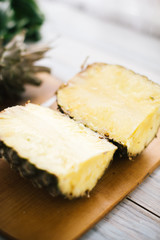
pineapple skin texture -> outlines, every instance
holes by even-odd
[[[36,186],[40,188],[45,187],[52,196],[62,195],[70,199],[87,195],[91,191],[110,163],[117,148],[113,145],[103,139],[99,138],[99,135],[72,120],[70,118],[50,109],[45,108],[34,104],[27,104],[25,107],[21,106],[12,107],[5,110],[0,113],[0,156],[5,158],[9,162],[10,166],[18,171],[20,175],[30,180]],[[79,152],[76,151],[80,148]]]
[[[11,148],[7,146],[1,141],[0,142],[0,157],[6,160],[9,164],[11,168],[19,172],[20,176],[30,180],[34,186],[40,188],[44,188],[54,197],[61,194],[61,193],[58,187],[58,180],[56,176],[49,173],[47,171],[41,170],[37,168],[26,159],[19,157],[16,151]],[[70,194],[68,197],[71,198]]]
[[[72,200],[73,199],[79,197],[85,197],[83,196],[89,197],[90,195],[90,191],[93,189],[88,189],[78,195],[74,195],[72,191],[70,192],[71,193],[62,191],[63,185],[71,184],[65,180],[67,180],[68,179],[63,179],[59,185],[59,180],[57,176],[48,172],[44,170],[38,169],[35,165],[31,164],[28,160],[20,157],[16,151],[11,148],[7,146],[1,141],[0,142],[0,158],[2,158],[6,160],[9,164],[11,168],[12,169],[16,170],[20,175],[22,177],[26,179],[30,180],[34,187],[46,189],[49,193],[51,196],[55,197],[59,195],[61,195],[68,199]],[[111,160],[101,174],[98,179],[92,180],[95,182],[94,186],[98,181],[102,176],[103,176],[104,172],[109,166],[111,164]],[[77,179],[76,173],[72,174],[71,173],[71,177],[75,177],[76,181]],[[110,158],[114,154],[109,154],[111,155]],[[95,160],[98,161],[98,158]],[[86,167],[87,169],[87,165],[86,163]]]
[[[104,136],[119,147],[119,151],[121,155],[126,155],[131,159],[142,152],[145,147],[150,143],[155,136],[160,125],[160,87],[158,84],[154,83],[144,76],[137,74],[130,70],[118,65],[112,65],[101,63],[94,63],[71,79],[66,85],[62,85],[57,92],[57,103],[60,111],[67,114],[72,118],[82,123],[86,126]]]

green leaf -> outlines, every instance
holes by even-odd
[[[42,24],[44,20],[44,16],[41,12],[35,0],[1,0],[0,11],[0,37],[4,38],[4,43],[7,43],[15,34],[21,32],[23,28],[24,29],[26,30],[26,40],[35,41],[39,40],[40,38],[40,33],[39,31]]]

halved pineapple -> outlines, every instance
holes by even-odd
[[[0,138],[1,142],[0,147],[0,152],[23,176],[28,177],[37,185],[40,187],[45,186],[53,194],[61,193],[69,198],[83,196],[95,186],[98,180],[102,175],[112,159],[116,148],[114,145],[101,138],[98,134],[71,119],[67,116],[55,111],[33,104],[28,104],[25,106],[17,106],[9,108],[0,113]]]
[[[78,74],[65,85],[60,88],[57,94],[57,101],[60,109],[67,114],[97,132],[116,142],[126,148],[130,158],[140,153],[149,143],[154,137],[160,125],[160,86],[150,81],[145,77],[135,73],[120,66],[114,65],[109,65],[101,63],[96,63],[89,66],[83,71]]]

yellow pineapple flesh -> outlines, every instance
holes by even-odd
[[[127,148],[127,154],[132,157],[140,153],[149,143],[154,137],[156,134],[160,124],[160,86],[147,79],[146,77],[142,76],[120,66],[101,63],[96,63],[89,66],[83,71],[79,73],[69,81],[67,85],[62,86],[57,93],[57,101],[60,109],[71,117],[93,130],[99,133]]]
[[[17,106],[6,109],[0,113],[0,153],[5,156],[10,163],[24,176],[28,176],[32,180],[40,187],[46,186],[50,188],[54,186],[50,177],[54,176],[53,180],[56,184],[55,189],[69,198],[82,196],[91,191],[108,166],[113,157],[116,147],[104,139],[103,139],[96,133],[59,112],[33,104],[28,104],[24,106]],[[45,180],[49,178],[49,184],[47,180]]]

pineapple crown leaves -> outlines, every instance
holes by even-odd
[[[14,100],[20,97],[22,93],[25,89],[25,84],[29,84],[38,86],[41,84],[41,80],[37,77],[36,73],[41,72],[50,72],[50,68],[43,66],[35,65],[35,62],[43,58],[45,54],[50,48],[47,46],[26,46],[24,43],[25,35],[24,31],[14,37],[7,45],[3,46],[3,40],[0,41],[0,103],[6,100]]]

